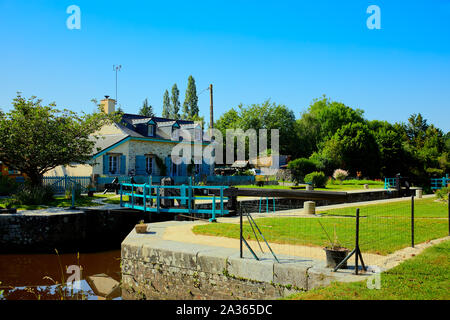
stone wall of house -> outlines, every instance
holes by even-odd
[[[128,161],[129,169],[135,169],[136,163],[136,156],[141,155],[153,154],[156,155],[164,161],[165,157],[169,156],[171,154],[172,148],[177,144],[173,143],[158,142],[138,141],[139,140],[133,141],[133,140],[129,142],[129,156]],[[159,170],[156,166],[155,175],[159,175]]]
[[[125,155],[127,160],[126,167],[126,174],[127,174],[130,167],[129,161],[130,149],[130,141],[126,141],[115,148],[106,153],[109,154],[120,154]],[[95,163],[93,166],[93,174],[96,175],[103,175],[103,156],[98,156],[100,157],[95,158]]]

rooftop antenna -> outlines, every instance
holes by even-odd
[[[121,65],[113,65],[113,71],[115,71],[115,76],[116,92],[116,104],[118,104],[117,87],[118,71],[120,71],[122,67]]]

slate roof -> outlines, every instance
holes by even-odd
[[[146,138],[151,138],[169,140],[171,139],[171,131],[169,128],[175,124],[179,125],[181,129],[189,130],[198,127],[198,125],[192,121],[186,120],[179,120],[157,117],[150,117],[133,114],[124,113],[120,122],[114,124],[121,132],[116,134],[103,135],[98,139],[96,141],[93,151],[93,155],[94,155],[112,146],[129,137]],[[151,120],[156,123],[156,128],[155,135],[150,137],[148,135],[148,130],[147,123]]]

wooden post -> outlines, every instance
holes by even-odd
[[[412,195],[411,198],[411,247],[414,248],[414,215],[414,195]]]
[[[210,128],[212,129],[214,125],[213,118],[213,86],[211,83],[209,88],[210,92]]]

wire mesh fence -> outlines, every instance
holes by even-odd
[[[355,203],[331,206],[318,207],[315,214],[309,214],[303,209],[293,209],[288,205],[278,204],[274,211],[270,200],[262,205],[263,210],[242,204],[240,209],[243,214],[242,225],[242,237],[249,245],[256,255],[267,255],[268,251],[265,241],[269,244],[275,255],[288,259],[308,259],[327,260],[324,248],[350,253],[356,246],[356,211],[359,207],[359,247],[366,265],[384,268],[389,267],[392,262],[402,258],[401,251],[421,243],[449,235],[449,211],[448,202],[439,201],[430,197],[418,199],[412,197],[392,200],[377,201],[372,204],[359,205]],[[348,266],[354,266],[354,259],[349,259]],[[245,245],[244,250],[250,249]]]

